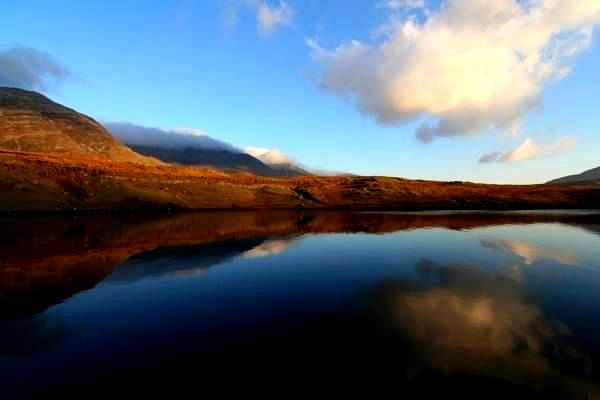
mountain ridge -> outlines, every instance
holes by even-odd
[[[596,185],[493,185],[462,182],[442,182],[371,176],[318,176],[272,177],[226,172],[212,168],[168,164],[136,153],[112,137],[109,132],[92,119],[33,92],[3,88],[0,95],[0,212],[72,212],[121,211],[138,212],[183,210],[298,209],[394,210],[470,210],[563,209],[600,208],[600,188]]]
[[[596,167],[585,171],[578,174],[570,175],[549,181],[547,184],[570,184],[591,183],[595,183],[600,184],[600,167]]]
[[[206,149],[187,147],[178,149],[155,146],[136,145],[125,143],[130,148],[140,154],[148,156],[154,157],[165,162],[189,166],[197,166],[217,168],[229,172],[239,172],[271,177],[279,177],[309,175],[311,174],[301,169],[293,170],[289,167],[281,168],[267,164],[247,153],[230,151],[225,149]]]

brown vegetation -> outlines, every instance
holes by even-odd
[[[600,204],[600,190],[599,186],[525,185],[492,185],[457,182],[437,182],[385,177],[314,177],[270,178],[244,174],[232,174],[204,168],[167,165],[146,165],[137,163],[30,152],[0,151],[0,211],[133,210],[146,209],[180,209],[195,210],[218,209],[284,209],[299,208],[322,209],[374,209],[417,210],[440,209],[517,209],[598,208]]]
[[[113,210],[181,209],[192,210],[221,209],[284,209],[299,208],[322,209],[389,209],[416,210],[439,209],[501,209],[598,208],[600,204],[600,187],[593,185],[570,187],[551,185],[508,186],[452,182],[418,181],[387,177],[323,177],[305,176],[282,178],[261,177],[245,173],[226,173],[215,169],[171,165],[136,153],[116,140],[99,124],[91,118],[54,102],[39,93],[0,87],[0,212],[22,211]]]
[[[12,88],[0,87],[0,149],[22,151],[41,152],[62,155],[69,155],[90,158],[100,158],[154,165],[161,164],[158,160],[140,155],[125,146],[111,136],[98,122],[87,116],[52,101],[39,93]]]

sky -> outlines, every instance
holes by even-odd
[[[75,1],[3,0],[0,6],[0,84],[41,91],[54,100],[108,124],[146,128],[172,134],[208,135],[217,143],[228,143],[240,149],[269,150],[317,170],[424,179],[508,183],[537,183],[600,166],[600,114],[597,110],[600,90],[600,0],[207,0],[137,1],[131,0]]]

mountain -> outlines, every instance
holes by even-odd
[[[282,176],[286,176],[290,177],[297,176],[309,176],[313,174],[298,166],[291,163],[278,163],[274,164],[267,164],[270,168],[277,171]]]
[[[14,88],[0,87],[0,149],[5,150],[24,152],[37,152],[76,157],[130,162],[151,165],[160,165],[159,161],[137,154],[111,136],[109,132],[97,122],[91,118],[59,104],[38,93]]]
[[[166,162],[182,165],[192,165],[218,169],[230,172],[244,172],[262,176],[277,177],[288,176],[311,175],[307,172],[300,169],[294,170],[287,166],[272,168],[270,163],[255,155],[241,150],[233,145],[211,137],[200,130],[188,128],[168,128],[150,127],[127,122],[103,122],[103,126],[116,138],[138,153],[154,157]]]
[[[291,176],[302,175],[299,173],[289,175],[287,171],[281,171],[265,164],[249,154],[219,149],[204,149],[188,147],[179,149],[154,146],[133,145],[129,144],[128,146],[138,153],[148,156],[154,157],[166,162],[184,165],[193,165],[216,168],[231,172],[246,172],[258,175],[275,177],[277,176]]]
[[[214,169],[167,164],[138,154],[119,142],[93,119],[53,102],[40,94],[16,89],[0,88],[0,209],[0,213],[27,212],[122,210],[137,212],[180,210],[301,209],[388,210],[447,210],[597,208],[600,203],[600,186],[556,185],[489,185],[464,182],[441,182],[384,177],[330,176],[306,176],[274,178],[247,174],[231,174]],[[221,147],[211,149],[211,162],[215,164],[214,155],[218,154],[230,164],[232,155],[215,152],[223,149],[222,145],[203,137],[203,142],[212,143]]]
[[[83,158],[130,162],[149,165],[160,165],[161,161],[185,165],[194,165],[225,170],[231,172],[246,172],[261,176],[278,177],[309,175],[309,173],[292,165],[283,165],[270,166],[250,155],[239,151],[232,147],[220,147],[216,145],[206,148],[185,147],[177,148],[155,145],[125,145],[118,140],[103,126],[91,118],[57,103],[38,93],[14,88],[0,87],[0,150],[46,153],[55,156],[66,156]]]
[[[579,174],[573,175],[568,176],[560,178],[547,182],[547,184],[561,184],[584,183],[595,183],[600,184],[600,167],[596,167],[598,168],[591,169]]]

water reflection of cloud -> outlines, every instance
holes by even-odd
[[[546,247],[520,240],[513,239],[499,240],[497,241],[484,239],[480,241],[481,246],[487,249],[498,251],[506,251],[519,257],[523,260],[525,264],[530,265],[542,259],[549,260],[565,265],[578,265],[577,256],[573,249],[559,249]]]
[[[260,258],[265,257],[269,257],[279,255],[283,253],[291,246],[295,239],[277,239],[275,240],[269,240],[247,251],[242,254],[242,258],[247,259]]]
[[[505,276],[462,265],[442,266],[424,258],[417,265],[417,272],[425,280],[426,286],[419,285],[389,284],[384,291],[390,310],[392,322],[413,344],[427,368],[447,373],[469,374],[498,378],[509,382],[554,390],[566,390],[571,394],[598,394],[591,380],[589,359],[569,343],[570,337],[567,327],[560,323],[548,320],[539,306],[524,293],[520,284]]]

